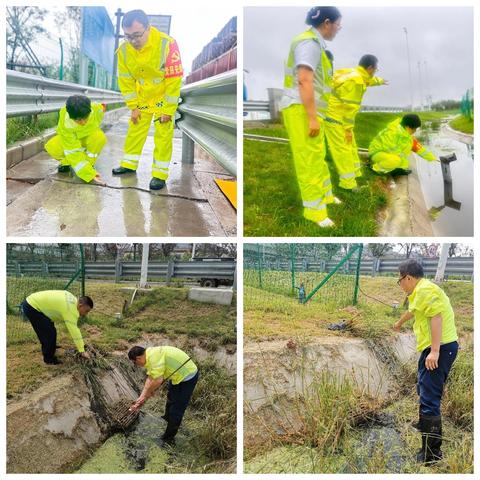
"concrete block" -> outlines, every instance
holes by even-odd
[[[8,169],[14,166],[23,161],[23,149],[21,145],[17,145],[13,147],[12,147],[7,150],[7,169]]]
[[[205,303],[211,303],[223,305],[231,305],[233,297],[233,290],[231,289],[208,288],[204,287],[194,287],[189,290],[188,295],[188,299],[194,301]]]
[[[22,141],[23,153],[23,160],[29,159],[37,154],[43,150],[43,139],[40,137],[36,137],[28,140]]]

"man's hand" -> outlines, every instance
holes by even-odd
[[[352,144],[353,134],[352,130],[348,129],[349,130],[345,130],[345,142],[348,144]]]
[[[159,123],[166,123],[170,121],[171,121],[172,117],[173,116],[169,115],[162,114],[161,116],[160,114],[159,120],[158,118]]]
[[[437,368],[438,368],[439,351],[431,351],[427,357],[426,358],[425,363],[425,367],[429,370],[433,370]]]
[[[91,359],[91,356],[89,352],[85,351],[80,353],[80,356],[85,359]]]
[[[316,117],[314,118],[309,120],[309,136],[311,137],[315,137],[319,135],[320,129],[320,124],[317,118]]]
[[[105,186],[106,184],[106,182],[101,178],[100,174],[97,174],[92,181],[93,184]]]
[[[138,122],[141,118],[141,111],[138,109],[134,109],[131,113],[131,119],[132,123],[137,124]]]
[[[140,396],[137,400],[129,409],[129,411],[134,412],[138,410],[145,402],[146,399],[144,397]]]
[[[394,331],[399,332],[401,331],[401,328],[403,324],[400,320],[398,321],[394,324],[392,328],[393,328]]]

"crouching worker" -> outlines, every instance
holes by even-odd
[[[94,167],[99,154],[107,142],[106,136],[100,127],[105,111],[105,105],[96,103],[91,103],[90,99],[82,95],[75,95],[68,98],[66,104],[59,112],[59,121],[56,130],[57,134],[45,144],[45,149],[51,157],[60,162],[58,173],[67,173],[72,169],[79,178],[88,183],[105,184]]]
[[[57,331],[53,322],[64,322],[81,357],[88,359],[91,355],[85,351],[85,347],[81,333],[77,325],[79,317],[87,315],[93,307],[93,302],[91,298],[87,296],[80,297],[78,300],[74,295],[67,291],[63,290],[39,291],[30,295],[25,299],[21,305],[21,309],[24,315],[30,322],[41,344],[44,363],[56,365],[61,363],[55,355],[56,347]]]
[[[160,444],[174,444],[174,439],[181,424],[186,409],[189,403],[199,377],[198,368],[189,356],[181,350],[172,346],[164,346],[144,348],[140,346],[134,346],[128,353],[128,357],[135,365],[146,368],[147,378],[142,393],[134,404],[130,407],[130,411],[136,411],[145,403],[164,382],[168,382],[167,386],[168,390],[164,418],[167,422],[166,430],[160,438]]]
[[[409,156],[412,151],[419,155],[427,161],[433,161],[437,160],[434,154],[425,149],[413,135],[421,125],[421,121],[417,114],[407,114],[403,118],[395,120],[388,124],[386,128],[379,132],[369,145],[369,154],[371,162],[371,168],[376,172],[382,174],[391,173],[395,175],[405,175],[411,173],[409,166]]]
[[[417,351],[421,352],[418,364],[417,391],[419,398],[419,420],[416,426],[421,433],[422,441],[422,446],[417,455],[417,461],[428,464],[436,462],[442,458],[441,446],[442,442],[441,400],[445,383],[458,351],[457,335],[453,310],[448,297],[440,287],[425,278],[422,265],[416,261],[410,259],[399,265],[399,277],[398,284],[408,295],[409,308],[394,325],[394,330],[399,331],[404,323],[414,318],[413,330],[415,334],[417,343]]]

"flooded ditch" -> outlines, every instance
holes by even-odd
[[[120,402],[134,402],[141,390],[145,378],[143,369],[134,368],[125,357],[125,352],[116,352],[115,356],[100,358],[92,364],[84,363],[72,363],[71,373],[53,378],[38,389],[7,405],[7,473],[173,473],[189,471],[189,465],[199,471],[212,460],[198,445],[197,438],[207,420],[203,412],[197,412],[193,406],[188,408],[174,447],[161,447],[158,443],[166,425],[162,417],[165,400],[165,391],[159,392],[144,407],[136,419],[129,419],[123,424],[113,417]],[[202,365],[212,364],[227,377],[235,375],[236,356],[234,346],[225,346],[212,353],[196,345],[192,357],[199,365],[202,380]],[[207,386],[201,386],[200,380],[197,389],[208,390]],[[180,451],[182,455],[181,462],[176,460]]]

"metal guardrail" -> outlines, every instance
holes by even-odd
[[[374,276],[379,275],[394,275],[398,274],[398,267],[401,262],[406,261],[404,257],[400,258],[388,258],[362,259],[360,267],[361,274]],[[456,257],[447,259],[445,276],[457,276],[473,280],[474,266],[474,257]],[[295,262],[295,271],[300,272],[323,272],[327,273],[333,270],[338,263],[336,260],[326,261],[322,260],[318,261],[312,261],[304,260]],[[291,261],[281,261],[262,259],[262,268],[281,271],[291,271]],[[425,275],[430,277],[435,276],[439,258],[416,258],[422,263]],[[356,271],[356,262],[352,261],[348,261],[342,266],[341,273],[348,274],[354,274]],[[244,268],[255,269],[259,266],[254,261],[250,263],[246,262]]]
[[[38,76],[10,70],[7,70],[7,82],[6,86],[7,108],[7,117],[11,117],[25,115],[33,115],[57,111],[64,106],[67,98],[72,95],[77,94],[87,95],[92,101],[109,104],[123,102],[123,98],[119,92],[107,90],[66,82],[54,80]]]
[[[247,112],[263,111],[268,112],[270,111],[269,106],[269,102],[267,101],[257,101],[251,100],[253,101],[244,101],[243,106],[244,111]]]
[[[180,93],[182,101],[178,110],[181,116],[176,125],[183,132],[182,151],[182,163],[192,164],[194,160],[194,143],[198,144],[211,155],[224,168],[233,176],[237,176],[236,147],[236,109],[237,69],[184,86]]]
[[[172,260],[168,262],[150,262],[148,266],[148,278],[152,280],[157,279],[168,280],[172,278],[178,278],[199,280],[205,278],[211,279],[234,280],[236,267],[236,261],[218,261],[204,262],[200,261],[186,262]],[[19,277],[24,276],[46,276],[67,277],[73,275],[79,268],[78,263],[40,262],[35,263],[7,262],[7,275]],[[85,262],[85,272],[86,278],[99,279],[109,279],[116,281],[139,278],[141,271],[141,262]]]

